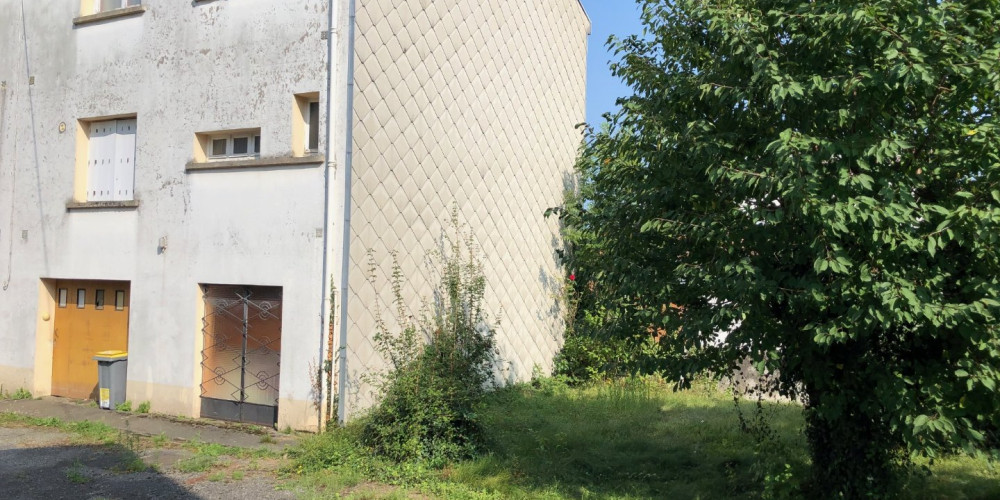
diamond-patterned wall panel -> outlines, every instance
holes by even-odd
[[[559,238],[556,223],[543,217],[545,209],[559,204],[567,186],[581,136],[574,126],[585,117],[586,49],[590,23],[577,0],[359,0],[357,11],[352,233],[348,325],[348,412],[355,412],[371,403],[374,395],[361,379],[363,374],[386,369],[386,363],[371,343],[378,307],[386,318],[391,308],[390,274],[394,252],[406,279],[402,289],[411,311],[419,311],[422,298],[431,296],[436,278],[425,257],[439,246],[453,206],[480,246],[489,286],[485,303],[499,323],[498,342],[505,365],[499,370],[508,381],[526,379],[536,365],[547,371],[561,339],[561,312],[554,296],[563,278],[554,255]],[[369,284],[369,253],[376,260],[376,287]]]

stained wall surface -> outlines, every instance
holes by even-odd
[[[45,317],[55,312],[44,298],[47,280],[118,280],[131,282],[128,395],[135,402],[150,400],[154,411],[191,415],[198,413],[201,353],[200,283],[281,286],[284,297],[279,424],[302,428],[316,427],[316,413],[311,407],[309,363],[317,360],[320,342],[321,267],[324,188],[322,162],[292,166],[188,171],[196,132],[260,127],[262,159],[291,156],[293,94],[323,91],[326,80],[326,42],[320,37],[326,22],[326,0],[145,1],[142,13],[76,25],[81,0],[33,0],[7,3],[0,21],[0,81],[5,82],[0,131],[0,282],[0,381],[6,391],[24,387],[41,396],[49,391],[44,360],[53,347]],[[114,115],[135,115],[137,122],[135,169],[135,208],[67,210],[74,196],[77,120]]]
[[[439,248],[453,208],[479,245],[488,285],[485,305],[499,323],[498,340],[503,364],[498,374],[506,380],[524,380],[536,366],[547,372],[560,343],[563,324],[557,293],[565,278],[555,259],[559,240],[556,222],[542,217],[546,209],[560,204],[565,190],[572,182],[572,168],[581,137],[575,126],[585,119],[585,61],[590,23],[577,0],[359,0],[357,17],[355,118],[348,318],[348,412],[355,412],[370,404],[374,396],[361,375],[386,368],[385,361],[372,344],[377,307],[392,322],[390,277],[394,253],[405,278],[402,291],[410,311],[418,315],[422,298],[431,298],[437,277],[425,261],[429,252]],[[369,283],[369,254],[375,261],[374,285]]]
[[[293,94],[323,93],[326,82],[326,0],[145,1],[141,13],[77,25],[81,0],[33,0],[9,5],[0,25],[0,217],[0,383],[6,391],[26,386],[39,396],[51,391],[53,284],[56,280],[113,280],[130,282],[128,399],[150,400],[154,411],[197,416],[201,381],[203,305],[199,284],[237,284],[283,287],[279,427],[315,428],[312,377],[320,348],[325,177],[321,163],[192,171],[186,165],[196,158],[194,133],[260,127],[262,159],[286,159],[293,154]],[[486,302],[498,323],[503,377],[512,380],[528,377],[536,365],[547,370],[560,341],[562,311],[555,297],[564,277],[556,262],[557,226],[541,214],[562,201],[580,138],[574,125],[584,120],[585,60],[589,20],[576,0],[357,0],[356,83],[348,331],[349,411],[361,409],[373,399],[360,376],[386,367],[371,345],[375,310],[389,303],[387,280],[394,251],[406,276],[404,292],[414,313],[433,290],[434,274],[423,261],[439,245],[453,206],[479,243],[489,283]],[[135,207],[68,209],[78,190],[78,121],[113,116],[136,117]],[[367,252],[376,258],[378,291],[367,284]]]

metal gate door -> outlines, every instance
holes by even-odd
[[[204,287],[205,313],[203,320],[204,347],[202,355],[201,415],[205,417],[268,425],[274,425],[277,420],[280,357],[282,289],[277,287],[231,286],[210,285]]]

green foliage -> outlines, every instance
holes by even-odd
[[[724,394],[700,383],[692,390],[675,392],[664,382],[654,378],[634,377],[601,381],[581,387],[566,386],[553,379],[541,379],[495,393],[485,417],[495,451],[491,456],[456,466],[452,477],[478,487],[494,486],[503,498],[759,498],[762,489],[757,468],[771,470],[778,466],[759,462],[772,459],[799,465],[805,458],[801,436],[796,430],[802,419],[794,406],[763,403],[772,419],[775,436],[771,444],[787,452],[782,455],[757,455],[757,442],[741,430],[731,400]],[[752,405],[743,402],[740,408],[749,412]]]
[[[118,444],[121,435],[119,431],[104,423],[86,420],[77,422],[64,422],[54,418],[45,418],[37,421],[42,425],[60,429],[77,434],[82,441],[106,444]]]
[[[140,414],[148,414],[150,411],[151,407],[151,403],[148,401],[144,401],[140,403],[136,409],[136,412]]]
[[[673,498],[755,498],[760,489],[750,470],[754,457],[750,440],[739,430],[731,402],[723,393],[706,388],[676,393],[661,381],[639,378],[601,381],[582,387],[566,385],[565,379],[540,377],[531,382],[490,392],[480,413],[491,453],[456,462],[441,471],[416,462],[398,463],[373,454],[360,441],[361,425],[355,424],[305,439],[290,452],[294,463],[288,472],[296,473],[298,485],[333,493],[364,483],[376,482],[403,487],[433,498],[535,499],[604,498],[612,499]],[[804,461],[801,435],[794,430],[802,419],[796,408],[785,405],[774,405],[775,427],[781,434],[776,441],[791,450],[782,460]]]
[[[116,471],[124,473],[138,473],[152,470],[152,467],[141,458],[135,455],[127,455],[122,460],[120,464],[114,468]]]
[[[288,452],[292,462],[285,472],[313,478],[322,473],[336,473],[335,481],[322,481],[324,487],[347,488],[366,480],[398,485],[410,485],[417,484],[433,474],[433,469],[419,461],[399,462],[373,453],[371,449],[363,443],[364,434],[368,431],[366,422],[355,422],[303,440],[299,445]]]
[[[91,481],[93,479],[83,473],[83,465],[78,459],[65,472],[66,477],[71,483],[78,484],[85,484]]]
[[[12,394],[5,391],[0,388],[0,400],[21,400],[32,399],[32,393],[23,387],[19,388]]]
[[[565,206],[547,210],[545,216],[557,215],[564,220],[563,235],[566,245],[557,252],[562,262],[571,272],[557,294],[564,307],[566,329],[562,348],[554,360],[554,375],[567,378],[573,384],[589,383],[608,377],[614,378],[637,372],[644,352],[649,350],[655,332],[636,318],[622,313],[623,305],[630,303],[629,299],[620,295],[618,289],[600,281],[599,264],[603,258],[603,252],[590,233],[581,230],[574,222],[582,209],[583,199],[575,191],[566,192]]]
[[[377,456],[359,442],[361,423],[306,437],[289,452],[293,463],[287,468],[296,490],[306,498],[329,498],[354,492],[359,485],[398,487],[409,498],[476,499],[561,499],[724,498],[728,499],[803,498],[800,488],[808,462],[801,407],[792,404],[740,401],[736,412],[732,398],[709,384],[695,380],[691,389],[676,391],[666,383],[649,377],[602,381],[584,386],[571,386],[557,378],[536,378],[531,383],[512,386],[490,393],[480,414],[491,451],[437,470],[415,462],[396,463]],[[933,464],[917,459],[936,473],[932,477],[914,477],[901,499],[1000,498],[1000,468],[981,457],[961,455],[939,457]],[[743,414],[747,429],[741,429],[739,415]]]
[[[124,401],[115,405],[115,411],[122,412],[132,412],[132,402],[128,400]]]
[[[334,428],[313,438],[307,438],[290,451],[289,455],[293,460],[293,465],[288,471],[297,473],[314,472],[344,465],[358,465],[367,454],[367,450],[360,446],[361,425],[356,423],[350,423],[344,427]]]
[[[1000,94],[1000,4],[985,2],[707,0],[645,1],[643,7],[644,35],[610,40],[620,59],[611,69],[633,89],[605,128],[589,131],[578,165],[582,180],[578,196],[558,211],[568,229],[569,256],[580,261],[622,322],[669,331],[636,366],[684,381],[706,370],[723,375],[750,357],[759,371],[779,372],[781,393],[804,396],[813,471],[811,486],[825,495],[890,496],[899,489],[901,469],[911,458],[959,449],[969,452],[995,447],[1000,409],[1000,343],[997,320],[1000,303],[1000,155],[995,114]]]
[[[217,456],[206,454],[197,454],[195,455],[178,461],[175,466],[178,471],[186,473],[201,472],[205,472],[214,466],[218,461]]]
[[[482,430],[478,415],[485,394],[493,379],[493,363],[496,353],[494,330],[483,308],[486,282],[476,246],[460,225],[455,213],[452,217],[452,233],[445,235],[447,248],[435,255],[440,273],[440,281],[432,304],[426,304],[418,320],[408,314],[402,294],[402,273],[394,255],[391,283],[395,313],[394,323],[390,326],[376,305],[376,331],[373,336],[375,347],[391,364],[391,370],[372,381],[380,391],[382,399],[366,418],[360,440],[380,455],[396,461],[423,461],[438,466],[455,459],[470,456],[480,449]],[[370,281],[376,291],[374,258],[370,256]]]
[[[152,436],[151,440],[154,447],[161,448],[165,446],[170,440],[162,430],[158,435]]]
[[[239,458],[256,458],[273,457],[277,455],[274,452],[262,447],[254,449],[250,448],[244,448],[213,443],[204,442],[198,439],[195,439],[184,444],[184,448],[194,452],[197,455],[203,455],[217,458],[223,456],[231,456]]]
[[[599,292],[588,284],[580,284],[578,275],[572,280],[567,280],[563,292],[566,309],[566,328],[563,346],[554,359],[554,375],[565,377],[572,383],[577,384],[592,382],[607,377],[617,377],[633,372],[637,353],[643,345],[639,343],[631,343],[623,337],[625,331],[612,314],[612,309],[600,305]],[[638,325],[629,325],[630,331],[636,331]]]
[[[588,336],[577,334],[567,334],[563,345],[554,362],[554,373],[558,376],[564,376],[574,383],[583,383],[597,380],[613,369],[612,365],[616,359],[616,348],[608,342]]]
[[[769,500],[789,499],[802,497],[800,478],[804,475],[799,472],[800,467],[794,466],[786,460],[793,454],[787,442],[783,441],[779,432],[770,423],[778,421],[777,407],[773,405],[765,405],[760,394],[752,411],[745,410],[745,403],[739,395],[734,394],[734,402],[739,422],[739,429],[753,441],[754,459],[749,468],[754,477],[754,482],[763,486],[762,499]]]

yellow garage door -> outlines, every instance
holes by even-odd
[[[56,307],[54,329],[52,395],[82,399],[95,398],[97,394],[97,362],[92,359],[96,352],[108,350],[128,350],[129,287],[129,282],[100,281],[58,281],[56,285]]]

